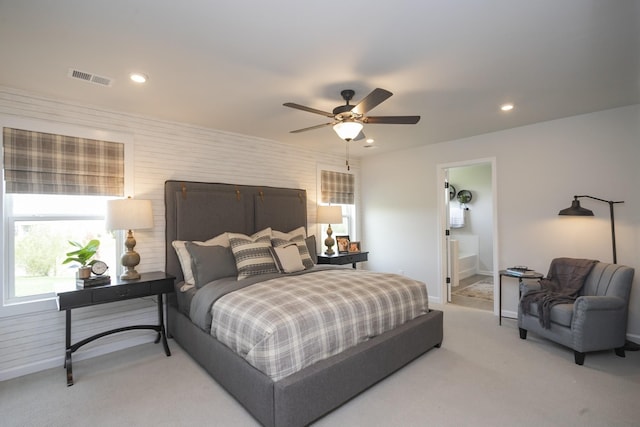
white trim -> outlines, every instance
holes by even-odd
[[[322,164],[318,163],[316,169],[316,192],[318,200],[317,199],[315,204],[316,208],[320,204],[321,184],[321,171],[323,170],[335,172],[348,173],[354,175],[354,202],[352,215],[350,217],[349,229],[354,230],[354,234],[349,237],[355,241],[360,241],[361,231],[361,223],[360,210],[361,212],[360,177],[359,170],[354,168],[352,164],[351,170],[346,171],[344,165],[337,166],[337,165]],[[313,217],[316,224],[316,235],[321,237],[316,239],[316,243],[319,247],[316,248],[319,254],[323,251],[324,236],[322,234],[322,224],[317,224],[317,214],[315,211]]]
[[[124,144],[125,154],[125,180],[124,187],[125,195],[133,195],[134,185],[134,134],[103,129],[93,128],[51,121],[0,114],[0,129],[6,127],[22,129],[40,132],[58,134],[81,138],[111,141]],[[44,311],[56,308],[55,297],[44,298],[40,300],[21,303],[6,304],[8,295],[4,284],[9,283],[7,266],[12,264],[8,253],[5,249],[9,232],[5,214],[4,177],[0,186],[0,215],[3,224],[0,230],[0,246],[4,255],[0,259],[0,318]],[[3,158],[3,132],[0,132],[0,158]]]
[[[497,177],[497,162],[496,157],[490,157],[440,164],[436,165],[437,173],[436,184],[440,192],[442,189],[442,184],[447,177],[446,171],[451,168],[490,163],[491,167],[491,182],[493,197],[493,204],[492,208],[493,212],[492,224],[493,244],[493,259],[494,305],[493,312],[497,317],[499,303],[498,299],[499,273],[499,261],[498,256],[499,252],[498,248],[499,244],[498,229],[498,200]],[[446,296],[447,290],[446,278],[447,272],[447,240],[444,235],[444,231],[447,225],[447,217],[446,206],[444,198],[438,197],[438,239],[439,243],[438,248],[439,272],[438,277],[440,277],[440,294],[443,304],[447,299],[441,296]]]

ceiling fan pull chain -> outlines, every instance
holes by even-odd
[[[349,158],[349,143],[350,142],[346,141],[346,162],[347,170],[350,171]]]

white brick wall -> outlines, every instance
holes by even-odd
[[[152,199],[154,214],[154,229],[136,231],[137,249],[141,256],[141,263],[137,269],[142,272],[164,269],[164,181],[171,179],[302,188],[307,189],[310,233],[315,233],[316,169],[318,164],[343,166],[343,157],[300,149],[282,143],[111,111],[94,107],[45,98],[10,88],[0,87],[0,114],[124,133],[132,135],[134,143],[134,197]],[[34,314],[0,318],[0,381],[53,366],[62,366],[64,350],[64,313],[52,310]],[[73,342],[101,331],[129,324],[156,323],[155,304],[152,299],[138,299],[87,308],[73,311]],[[152,331],[131,331],[102,338],[78,350],[74,356],[76,360],[152,340],[156,337]],[[351,161],[354,171],[359,170],[359,162],[355,159]],[[65,381],[62,368],[60,382]]]

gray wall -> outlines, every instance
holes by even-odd
[[[624,204],[615,207],[618,262],[638,269],[640,265],[640,198],[638,192],[640,169],[637,165],[640,158],[640,105],[635,105],[542,123],[414,149],[366,158],[362,162],[363,239],[367,241],[370,269],[395,272],[402,270],[409,276],[426,281],[432,301],[441,302],[443,294],[440,272],[442,257],[440,248],[438,196],[442,192],[438,183],[438,165],[486,158],[496,158],[496,182],[498,266],[502,268],[515,264],[525,264],[546,274],[551,259],[560,256],[591,258],[611,262],[612,258],[608,204],[586,200],[581,203],[596,213],[594,218],[558,217],[558,211],[569,206],[574,194],[586,194],[609,200],[625,200]],[[640,272],[634,278],[628,331],[637,342],[640,338]],[[513,315],[517,306],[517,290],[515,286],[505,286],[503,309]],[[394,242],[402,240],[404,249],[399,253]]]

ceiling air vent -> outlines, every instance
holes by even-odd
[[[89,83],[110,87],[113,83],[113,79],[108,77],[101,76],[83,71],[75,69],[70,68],[69,71],[68,76],[72,78],[82,80]]]

